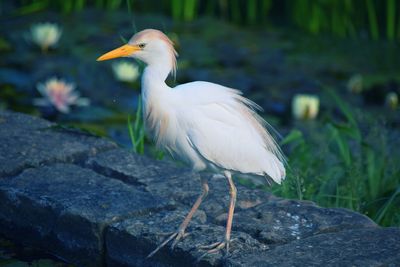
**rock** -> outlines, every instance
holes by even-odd
[[[90,170],[68,164],[57,164],[55,165],[26,170],[16,177],[12,179],[7,178],[0,180],[0,232],[13,240],[35,246],[51,252],[59,257],[84,266],[98,266],[102,264],[103,256],[105,252],[103,238],[104,229],[109,225],[128,217],[161,209],[166,201],[139,190],[120,181],[102,176]]]
[[[11,128],[13,128],[13,131],[18,131],[25,132],[25,134],[28,134],[30,130],[37,130],[41,129],[48,128],[55,125],[55,124],[40,118],[19,113],[8,111],[0,111],[0,136],[2,137],[6,135]]]
[[[321,208],[311,202],[300,201],[281,199],[275,199],[245,210],[236,212],[235,219],[234,229],[248,233],[264,243],[269,244],[284,244],[297,239],[301,239],[318,234],[329,232],[336,232],[348,229],[377,226],[372,220],[365,216],[345,209],[333,208]],[[218,222],[223,225],[225,218],[224,218]]]
[[[189,210],[200,191],[199,178],[191,172],[177,169],[170,163],[156,161],[120,150],[111,150],[90,158],[87,162],[89,166],[106,175],[110,175],[132,184],[138,184],[153,194],[172,200],[175,204],[175,210],[156,214],[151,214],[144,218],[131,219],[114,225],[108,230],[106,241],[110,253],[108,261],[111,266],[170,266],[174,263],[173,259],[181,259],[174,264],[188,265],[192,264],[202,255],[196,250],[191,250],[198,244],[205,244],[215,242],[215,238],[223,239],[227,208],[229,201],[228,188],[224,178],[203,174],[209,179],[210,189],[209,195],[200,208],[202,221],[192,223],[189,227],[190,234],[189,243],[181,242],[181,252],[171,252],[166,249],[156,255],[154,261],[146,262],[142,259],[167,237],[159,233],[175,231]],[[246,232],[246,238],[240,240],[255,240],[257,245],[248,250],[241,250],[241,258],[234,264],[239,264],[248,251],[257,250],[263,251],[267,244],[276,245],[287,244],[296,240],[301,240],[331,232],[338,232],[355,228],[377,228],[376,224],[367,217],[345,209],[328,209],[319,207],[312,202],[289,200],[275,197],[267,192],[247,188],[239,185],[237,207],[234,218],[232,238],[237,238]],[[204,258],[203,266],[224,264],[221,255]],[[130,249],[134,243],[134,250],[136,254],[131,254]],[[215,229],[221,229],[218,234],[214,233]],[[204,228],[208,228],[208,232],[202,232]],[[126,244],[118,242],[123,239]]]
[[[259,190],[253,190],[237,184],[238,192],[238,197],[233,226],[235,230],[246,232],[267,244],[282,243],[324,232],[332,232],[350,228],[376,226],[368,217],[345,209],[324,209],[311,202],[288,200],[276,197],[267,192]],[[159,162],[121,150],[111,150],[97,155],[88,159],[87,164],[102,174],[115,177],[129,183],[142,186],[150,193],[171,200],[175,203],[190,207],[201,192],[200,180],[199,175],[184,169],[178,169],[170,163],[164,162]],[[220,176],[212,176],[208,174],[201,174],[209,180],[210,191],[208,196],[200,208],[206,213],[208,221],[221,226],[225,226],[227,209],[229,202],[229,190],[225,178]]]
[[[56,162],[76,162],[86,158],[90,155],[94,155],[100,151],[116,148],[115,144],[104,139],[97,138],[75,130],[70,130],[64,129],[41,119],[25,115],[17,114],[5,111],[0,111],[0,178],[7,176],[14,175],[26,168],[39,166],[43,164],[48,164]]]
[[[88,158],[85,164],[88,167],[93,169],[97,172],[120,179],[127,183],[139,185],[147,185],[156,182],[162,182],[175,176],[183,175],[198,175],[188,170],[176,168],[174,164],[164,161],[157,161],[142,155],[135,154],[123,149],[112,149],[114,150],[107,151]]]
[[[368,228],[344,230],[337,233],[330,233],[318,235],[308,238],[294,241],[284,245],[275,247],[263,254],[257,253],[250,253],[246,255],[235,255],[228,259],[227,266],[280,266],[284,267],[295,266],[385,266],[395,267],[400,265],[400,228],[386,228],[370,227]]]
[[[152,160],[146,157],[131,153],[122,149],[118,149],[99,154],[88,159],[87,165],[102,174],[112,176],[130,184],[140,185],[153,194],[183,204],[192,205],[196,198],[201,193],[200,179],[199,175],[185,168],[177,168],[172,163]]]
[[[224,261],[223,255],[219,253],[202,256],[206,251],[195,247],[212,244],[223,240],[225,228],[220,226],[211,226],[201,221],[198,216],[193,218],[193,220],[188,228],[190,234],[177,244],[176,248],[172,252],[167,245],[150,259],[145,259],[150,252],[156,248],[155,244],[159,244],[165,240],[172,232],[176,231],[176,227],[180,224],[186,215],[187,211],[172,210],[137,218],[125,220],[125,221],[113,224],[106,232],[106,240],[108,255],[107,260],[108,266],[191,266],[197,263],[200,266],[220,266]],[[242,232],[236,232],[231,253],[233,255],[241,254],[245,251],[266,251],[268,247]]]

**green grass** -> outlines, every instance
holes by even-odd
[[[343,119],[339,120],[333,120],[331,115],[326,117],[322,126],[315,122],[307,122],[308,130],[301,130],[295,129],[283,139],[282,144],[285,148],[289,148],[289,167],[287,179],[281,186],[273,186],[273,192],[278,195],[287,198],[311,200],[322,206],[348,208],[367,215],[380,225],[387,226],[400,225],[400,153],[393,147],[398,147],[400,143],[392,144],[387,131],[382,124],[365,120],[369,118],[358,119],[353,110],[347,104],[331,91],[327,91],[328,96],[335,101]]]
[[[47,9],[59,11],[65,14],[76,12],[80,12],[86,8],[94,7],[108,11],[125,10],[129,13],[162,13],[170,16],[176,21],[190,22],[201,16],[210,16],[227,20],[243,25],[251,25],[259,27],[264,27],[273,20],[280,24],[285,23],[292,24],[305,31],[315,35],[328,33],[335,36],[356,38],[367,33],[372,40],[384,38],[390,41],[400,41],[400,11],[396,0],[362,0],[358,1],[346,0],[249,0],[245,1],[237,0],[226,0],[222,1],[206,0],[202,1],[196,0],[174,0],[152,1],[117,0],[97,0],[93,1],[81,0],[52,1],[48,0],[26,0],[16,7],[15,14],[22,15],[33,13]],[[0,3],[0,14],[4,11]]]
[[[143,108],[142,103],[141,97],[139,95],[137,107],[134,120],[133,122],[130,115],[128,115],[127,122],[127,127],[132,146],[132,151],[139,154],[148,154],[154,158],[161,161],[164,157],[164,152],[157,149],[151,142],[146,139],[144,121],[143,123],[142,108]]]
[[[138,107],[135,116],[135,121],[133,122],[132,123],[131,118],[129,115],[127,121],[127,126],[129,133],[130,138],[132,145],[132,151],[139,154],[144,154],[145,133],[142,115],[142,104],[141,97],[139,97],[138,100]]]

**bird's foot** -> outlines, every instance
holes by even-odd
[[[235,237],[234,239],[226,240],[218,242],[213,243],[209,245],[204,245],[196,247],[201,250],[207,250],[205,253],[200,256],[197,260],[198,262],[207,255],[216,253],[220,251],[223,251],[224,255],[224,257],[228,257],[230,255],[229,252],[230,245],[233,241],[234,242],[238,240]],[[222,249],[226,248],[225,249],[225,250]]]
[[[173,233],[167,238],[154,250],[145,258],[150,258],[154,255],[162,248],[166,245],[172,240],[175,239],[172,243],[170,247],[172,249],[174,249],[177,244],[180,240],[190,234],[183,232],[185,231],[178,231]]]
[[[230,241],[228,240],[223,240],[225,241],[216,242],[209,245],[198,246],[199,249],[204,250],[208,250],[200,256],[197,260],[198,262],[206,256],[210,254],[213,254],[224,250],[222,249],[226,249],[224,255],[225,257],[229,255],[229,249]]]
[[[217,242],[207,245],[198,246],[199,249],[203,250],[207,250],[207,253],[210,254],[215,253],[219,251],[227,246],[227,242],[225,241],[221,241],[223,242]]]

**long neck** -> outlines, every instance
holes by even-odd
[[[148,65],[144,70],[142,77],[142,89],[144,94],[150,93],[150,91],[155,91],[164,90],[169,88],[165,83],[165,81],[169,73],[169,69],[154,65],[156,66]]]
[[[151,78],[153,79],[165,81],[169,74],[173,68],[173,60],[174,58],[169,51],[164,51],[167,49],[161,50],[153,56],[145,59],[144,61],[147,65],[145,69],[145,73],[144,74],[148,73],[150,75],[151,73]]]
[[[165,115],[163,119],[163,115],[167,114],[169,109],[168,106],[171,94],[171,89],[165,82],[168,73],[163,72],[151,65],[146,67],[143,73],[142,78],[142,91],[141,98],[142,96],[143,117],[148,131],[158,137],[160,126],[165,124]]]
[[[154,101],[158,102],[167,94],[168,94],[171,89],[165,82],[169,72],[169,69],[165,68],[160,68],[160,66],[154,65],[148,65],[144,70],[142,77],[142,97],[144,106],[146,106]]]

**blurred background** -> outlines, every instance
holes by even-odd
[[[400,77],[400,2],[395,0],[168,0],[156,1],[134,0],[66,0],[62,1],[40,0],[2,0],[0,4],[0,108],[32,114],[59,123],[64,127],[73,127],[111,139],[135,153],[142,153],[157,159],[169,159],[167,155],[157,150],[145,136],[140,115],[140,73],[144,66],[140,62],[124,59],[107,62],[95,62],[98,56],[126,42],[136,32],[146,28],[163,30],[174,42],[179,55],[177,76],[166,81],[170,86],[196,80],[206,80],[242,90],[245,95],[262,106],[266,112],[261,115],[281,134],[279,141],[288,159],[288,177],[282,186],[274,186],[268,189],[278,196],[316,201],[320,206],[348,208],[363,213],[382,226],[400,226],[400,114],[399,109]],[[247,181],[239,178],[237,182],[256,187]]]

